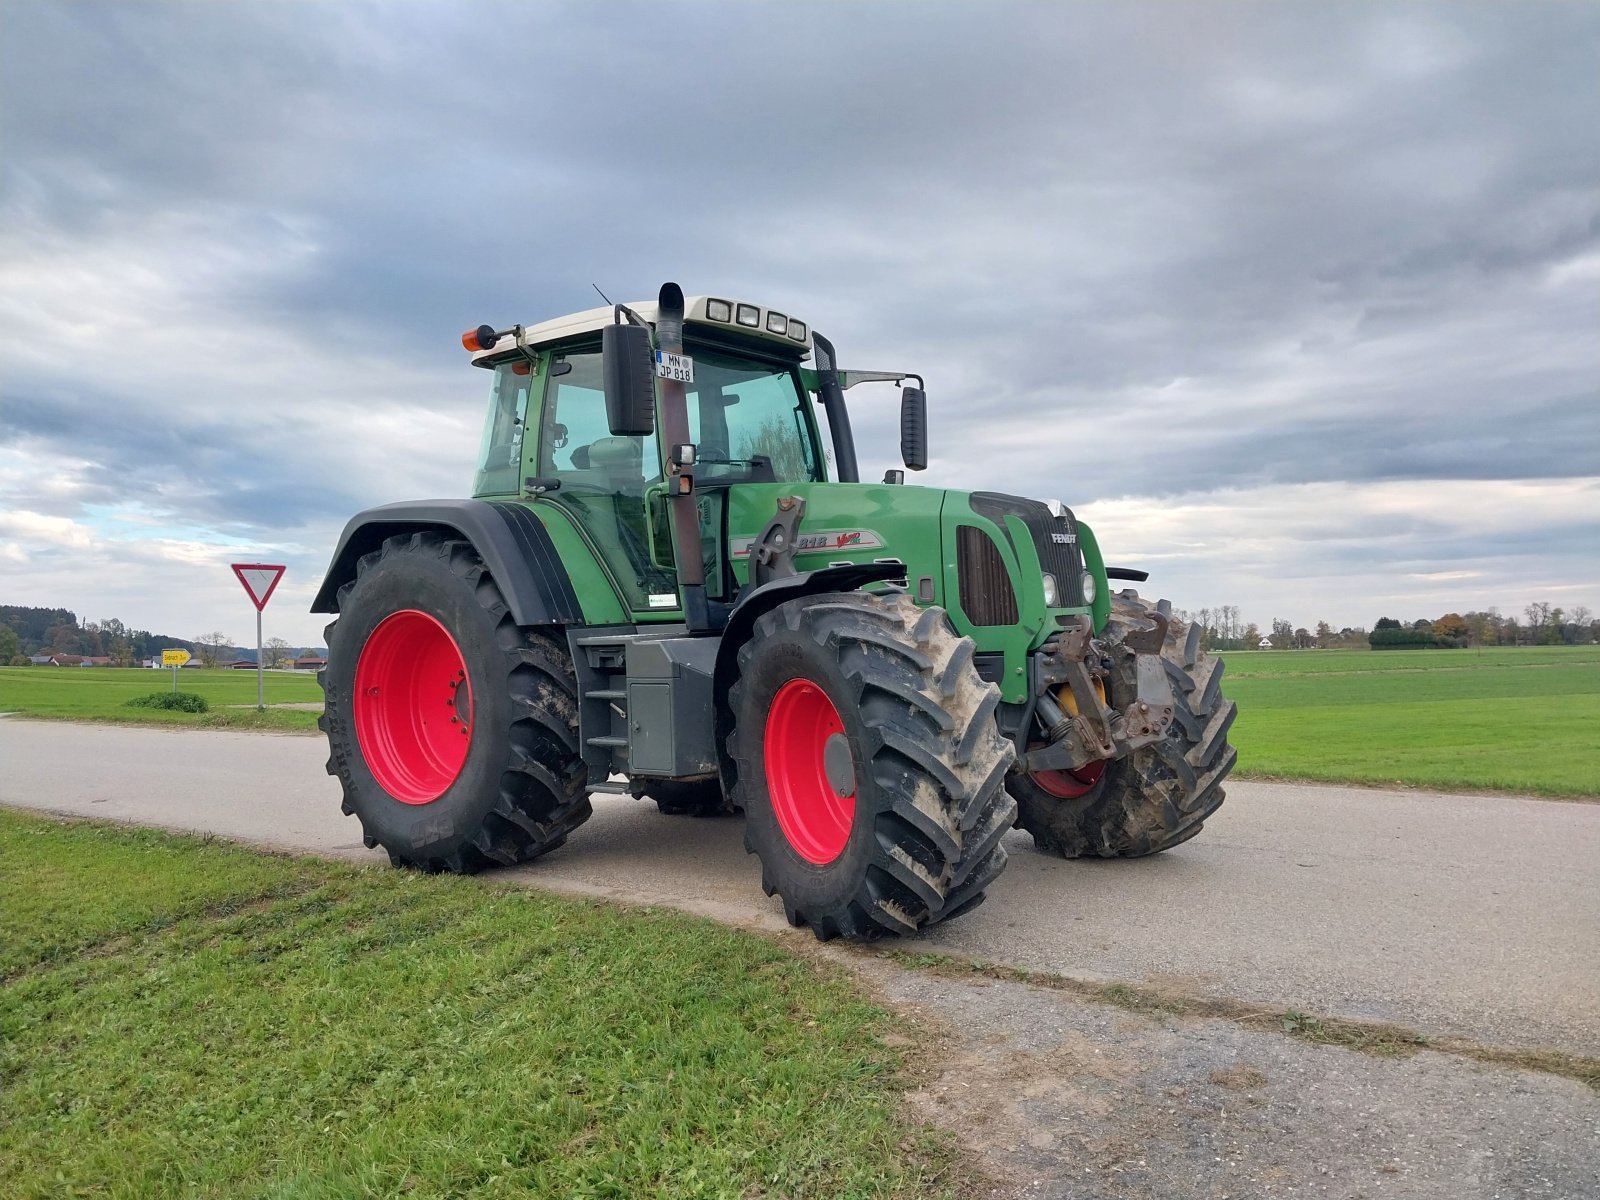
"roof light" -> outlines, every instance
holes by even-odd
[[[708,319],[721,322],[731,322],[733,318],[731,302],[721,299],[707,299],[706,312]]]
[[[740,303],[737,307],[737,324],[753,328],[760,328],[760,311],[757,306]]]
[[[773,311],[769,311],[767,316],[766,325],[766,331],[781,335],[787,331],[787,319],[786,315]]]
[[[491,349],[497,342],[499,336],[492,327],[486,324],[465,332],[461,336],[461,345],[470,352],[479,352]]]
[[[789,319],[787,334],[789,338],[798,342],[803,342],[807,341],[808,330],[805,323],[794,319]]]

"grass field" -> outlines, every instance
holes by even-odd
[[[762,939],[679,914],[628,910],[459,879],[282,858],[154,831],[71,824],[0,811],[0,1075],[5,1080],[0,1151],[5,1196],[207,1196],[914,1197],[963,1194],[947,1142],[901,1122],[899,1053],[883,1042],[896,1026],[849,986]]]
[[[1239,752],[1239,773],[1311,780],[1512,791],[1564,797],[1600,797],[1600,646],[1397,652],[1328,651],[1226,653],[1225,691],[1240,707],[1232,738]]]
[[[23,667],[0,669],[0,712],[19,712],[30,716],[128,723],[247,729],[316,730],[316,713],[291,710],[257,711],[257,676],[254,670],[186,668],[179,672],[178,688],[205,696],[211,706],[210,712],[199,714],[125,707],[128,699],[156,691],[170,691],[173,672],[140,669]],[[322,693],[312,672],[268,672],[264,676],[266,704],[322,701]]]

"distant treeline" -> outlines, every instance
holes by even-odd
[[[1273,649],[1355,648],[1390,649],[1449,648],[1503,645],[1572,645],[1600,643],[1600,620],[1593,619],[1588,608],[1578,605],[1568,610],[1543,602],[1527,605],[1521,618],[1501,614],[1497,608],[1460,614],[1452,612],[1435,619],[1403,621],[1383,616],[1372,628],[1346,627],[1336,630],[1323,620],[1316,623],[1314,630],[1278,617],[1272,621],[1270,633],[1265,634],[1253,623],[1242,623],[1237,606],[1227,605],[1188,612],[1176,610],[1177,616],[1201,627],[1204,647],[1219,651],[1263,648],[1264,641]]]
[[[57,608],[0,605],[0,665],[26,665],[30,657],[69,655],[110,659],[113,666],[135,666],[167,649],[185,649],[207,666],[241,660],[256,661],[255,648],[233,647],[222,633],[211,633],[188,639],[130,628],[118,619],[81,622],[73,611]],[[322,652],[314,646],[298,650],[275,637],[265,645],[268,666],[285,665],[299,654],[316,655]]]
[[[1501,614],[1497,608],[1465,613],[1448,613],[1434,620],[1422,619],[1408,622],[1386,617],[1378,619],[1368,639],[1373,649],[1460,648],[1489,645],[1579,645],[1600,642],[1600,621],[1592,618],[1589,608],[1579,605],[1568,610],[1544,601],[1526,605],[1522,618]]]
[[[129,628],[116,618],[80,623],[76,614],[67,609],[0,605],[0,627],[15,635],[17,645],[5,654],[9,639],[0,631],[0,664],[18,656],[26,657],[49,653],[111,658],[122,665],[131,665],[168,648],[180,648],[195,652],[194,640]]]

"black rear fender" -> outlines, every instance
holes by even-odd
[[[337,613],[339,588],[354,578],[359,558],[380,548],[387,537],[417,532],[438,532],[468,541],[482,559],[505,598],[513,619],[522,626],[583,624],[583,615],[569,576],[543,524],[522,505],[478,500],[426,500],[383,505],[357,514],[345,527],[322,586],[309,610],[316,613]]]

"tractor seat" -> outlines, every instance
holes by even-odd
[[[588,447],[587,464],[590,470],[599,473],[614,490],[636,493],[642,491],[644,481],[642,439],[635,437],[621,437],[613,436],[598,439]]]

